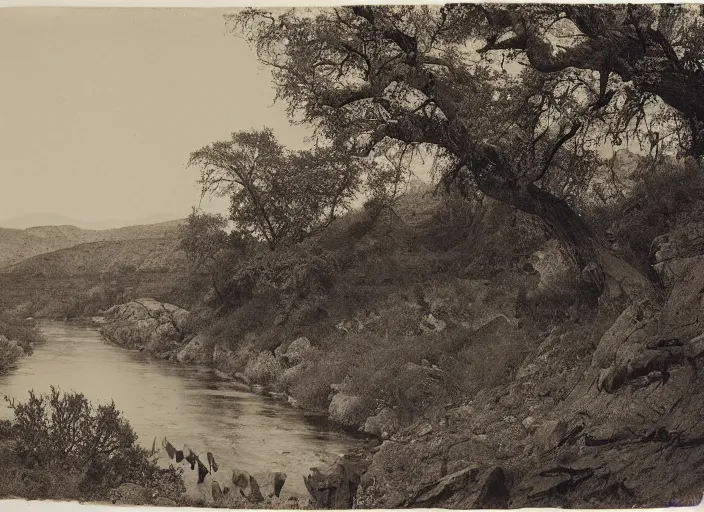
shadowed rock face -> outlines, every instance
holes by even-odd
[[[323,468],[313,468],[311,473],[308,477],[304,478],[307,489],[317,508],[334,509],[346,509],[353,508],[355,504],[355,499],[359,483],[359,475],[351,466],[343,462],[338,462]]]
[[[104,313],[104,324],[101,328],[101,332],[106,339],[116,344],[127,348],[144,349],[154,353],[163,352],[177,347],[183,343],[189,312],[172,304],[162,303],[149,298],[136,300],[123,304],[114,306]]]
[[[551,334],[542,343],[537,356],[525,362],[512,383],[493,390],[484,390],[472,401],[448,411],[444,420],[436,423],[419,422],[402,430],[383,443],[361,479],[358,504],[365,507],[421,506],[466,508],[666,506],[674,501],[681,505],[694,505],[702,499],[701,468],[704,457],[704,423],[700,421],[704,403],[704,282],[704,263],[699,260],[684,267],[686,272],[677,278],[662,308],[647,302],[627,306],[604,333],[594,351],[571,370],[561,384],[569,386],[562,399],[555,400],[542,388],[557,367],[568,364],[559,351],[546,349],[557,342]]]

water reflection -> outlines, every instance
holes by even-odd
[[[39,393],[48,392],[51,384],[65,391],[81,391],[94,403],[105,403],[113,400],[133,426],[144,446],[150,447],[155,436],[158,445],[165,435],[178,449],[185,443],[203,458],[207,450],[215,453],[221,469],[215,478],[221,482],[228,482],[231,469],[237,468],[253,472],[272,470],[285,471],[289,476],[283,494],[302,496],[306,491],[301,477],[332,454],[341,454],[358,442],[339,433],[326,431],[324,425],[300,412],[280,405],[271,400],[244,391],[236,384],[220,380],[207,368],[182,367],[165,361],[152,360],[143,353],[126,351],[105,343],[94,328],[58,322],[47,322],[40,324],[48,343],[37,347],[33,356],[23,360],[18,368],[0,379],[0,394],[24,400],[30,388]],[[12,418],[12,411],[3,402],[0,406],[0,418]],[[187,483],[195,483],[195,474],[186,471]]]

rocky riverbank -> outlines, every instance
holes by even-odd
[[[693,505],[701,501],[701,462],[704,458],[704,428],[700,419],[704,401],[704,301],[704,256],[664,259],[662,248],[656,257],[671,285],[668,298],[661,307],[649,301],[627,305],[614,319],[586,327],[601,329],[595,345],[585,344],[584,326],[566,324],[557,328],[541,341],[536,355],[525,360],[512,383],[484,391],[460,407],[451,408],[434,422],[418,421],[383,443],[362,478],[358,495],[360,506],[391,507],[446,507],[459,508],[640,506]]]
[[[528,224],[505,225],[498,210],[494,226],[479,245],[467,237],[445,251],[444,217],[420,223],[417,205],[400,214],[409,222],[354,239],[345,224],[317,243],[254,258],[232,280],[234,303],[217,313],[187,310],[144,298],[113,307],[100,320],[105,338],[122,346],[146,351],[179,364],[208,365],[220,375],[305,409],[321,411],[334,423],[374,438],[374,443],[350,458],[344,468],[320,470],[320,488],[339,489],[344,503],[355,488],[353,500],[359,507],[622,507],[697,503],[701,497],[701,463],[704,458],[704,430],[698,421],[704,406],[704,341],[704,225],[694,213],[673,214],[670,209],[656,210],[664,219],[655,232],[632,239],[653,202],[649,196],[637,203],[647,212],[630,208],[603,229],[611,234],[613,252],[633,251],[635,262],[651,271],[655,295],[649,300],[632,302],[624,297],[592,297],[580,286],[555,241],[542,242]],[[328,259],[320,259],[317,248],[336,248]],[[517,258],[503,258],[518,243],[522,244]],[[704,211],[704,201],[691,212]]]
[[[657,266],[667,283],[668,298],[660,305],[652,301],[624,305],[587,322],[576,318],[555,327],[537,342],[537,348],[514,368],[514,378],[504,384],[484,389],[470,400],[404,423],[393,408],[382,408],[372,417],[363,417],[360,397],[348,392],[343,383],[331,389],[328,416],[337,423],[362,430],[384,441],[380,446],[357,456],[355,470],[328,468],[320,478],[337,481],[339,493],[352,481],[358,507],[458,507],[462,508],[541,507],[593,507],[603,505],[665,505],[677,498],[682,505],[700,501],[700,461],[704,459],[704,428],[698,419],[704,402],[704,338],[704,314],[702,296],[704,285],[704,255],[679,257],[676,249],[662,240],[655,255]],[[277,392],[291,375],[305,370],[319,348],[304,336],[280,344],[273,352],[256,352],[246,340],[233,349],[204,335],[187,333],[187,311],[146,299],[114,307],[105,314],[102,327],[105,338],[129,348],[145,350],[183,364],[210,364],[221,376],[264,388],[295,405],[295,398]],[[442,393],[445,369],[439,365],[407,363],[398,378],[405,382],[409,399]],[[521,335],[519,327],[502,315],[473,332],[473,340],[480,345],[483,337],[496,343]]]
[[[216,341],[204,334],[194,334],[189,327],[189,312],[182,308],[147,298],[143,298],[109,308],[102,316],[92,318],[93,323],[100,326],[101,333],[106,340],[127,349],[145,351],[158,358],[172,361],[176,363],[211,366],[220,378],[239,382],[253,392],[266,395],[289,404],[294,407],[299,407],[297,400],[286,392],[286,385],[296,376],[310,370],[310,362],[318,350],[307,337],[300,337],[281,344],[273,351],[257,351],[251,342],[243,342],[234,350],[225,343]],[[391,409],[383,409],[376,415],[365,418],[359,417],[359,397],[347,394],[343,385],[332,387],[330,405],[327,410],[307,409],[311,413],[326,415],[328,419],[342,428],[355,430],[381,438],[387,438],[398,429],[399,419]]]

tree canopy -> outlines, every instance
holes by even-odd
[[[563,66],[552,69],[534,65],[520,65],[508,72],[489,50],[498,48],[505,35],[494,36],[495,26],[514,27],[550,15],[563,19],[566,6],[500,7],[489,9],[474,5],[449,5],[441,7],[419,6],[364,6],[317,10],[266,11],[252,8],[227,18],[233,29],[244,34],[256,50],[260,60],[271,68],[278,97],[286,102],[292,119],[313,125],[319,138],[349,152],[366,155],[375,150],[407,157],[423,147],[432,147],[445,186],[474,187],[490,197],[543,220],[548,230],[560,241],[579,270],[600,289],[632,295],[647,287],[645,279],[623,262],[613,257],[568,201],[570,187],[594,171],[597,152],[606,134],[624,133],[625,106],[615,109],[601,88],[599,74],[584,66]],[[507,48],[500,59],[518,59],[518,50]],[[545,35],[552,25],[544,20],[539,33]],[[599,39],[601,45],[610,48],[616,42]]]
[[[347,154],[332,147],[322,147],[305,151],[289,151],[279,143],[270,129],[235,132],[230,141],[218,141],[191,154],[189,164],[200,167],[202,193],[230,197],[230,219],[234,221],[236,230],[265,242],[273,249],[282,244],[298,242],[332,222],[338,214],[349,207],[360,185],[365,167],[362,161],[349,158]]]
[[[513,57],[540,72],[552,74],[575,69],[598,74],[598,85],[591,87],[595,105],[604,106],[611,104],[613,121],[610,133],[616,137],[625,133],[646,136],[648,144],[653,145],[665,141],[698,158],[704,156],[704,10],[702,6],[665,4],[661,5],[622,4],[618,5],[553,5],[499,6],[463,5],[452,8],[458,9],[457,18],[468,17],[476,22],[464,24],[464,30],[468,37],[475,37],[484,41],[479,53],[511,51]],[[656,130],[648,124],[654,120],[659,122]]]

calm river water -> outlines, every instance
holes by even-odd
[[[230,483],[231,470],[235,468],[254,473],[268,470],[286,472],[288,477],[281,496],[305,496],[306,492],[302,477],[313,467],[358,445],[359,441],[339,433],[328,431],[321,422],[266,398],[244,391],[235,384],[219,380],[210,369],[180,366],[150,358],[142,353],[125,350],[104,342],[96,329],[62,322],[43,322],[39,326],[47,339],[45,344],[37,346],[33,355],[21,361],[18,368],[0,378],[0,395],[25,400],[31,388],[37,393],[46,393],[52,384],[63,391],[80,391],[93,403],[105,403],[112,399],[134,428],[142,445],[150,449],[155,436],[159,447],[164,436],[179,450],[186,444],[207,464],[205,454],[210,450],[215,456],[221,469],[212,476],[223,485]],[[186,467],[185,478],[189,493],[200,492],[196,487],[196,472]],[[0,418],[11,419],[12,412],[4,401],[0,405]]]

